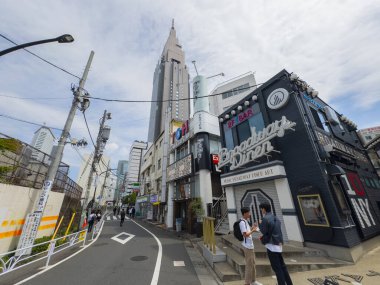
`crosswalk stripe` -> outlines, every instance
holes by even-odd
[[[121,216],[120,215],[117,216],[119,220],[120,218],[121,220]]]
[[[110,221],[111,219],[109,215],[107,218],[107,221]]]
[[[115,216],[113,216],[113,220],[117,220],[117,217]]]

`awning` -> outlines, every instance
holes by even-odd
[[[341,167],[337,165],[333,164],[326,164],[326,170],[329,175],[344,175],[346,174],[345,170]]]

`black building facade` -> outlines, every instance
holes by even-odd
[[[275,214],[281,218],[285,239],[350,248],[364,241],[380,234],[380,181],[356,133],[356,125],[344,116],[338,113],[317,96],[317,92],[295,75],[283,70],[242,100],[223,113],[219,118],[223,150],[219,153],[220,159],[219,166],[223,171],[221,178],[227,194],[230,228],[239,215],[241,206],[250,206],[252,213],[252,220],[261,219],[258,204],[265,200],[271,203]]]

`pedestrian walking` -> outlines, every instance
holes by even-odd
[[[116,213],[116,209],[117,211],[116,205],[113,209],[113,214],[115,217]]]
[[[261,240],[267,249],[267,254],[272,268],[276,275],[278,285],[293,285],[292,281],[288,272],[287,267],[282,256],[282,251],[283,237],[281,229],[281,221],[277,217],[272,214],[271,209],[271,205],[268,203],[261,203],[259,207],[263,216],[262,221],[259,222],[259,228],[262,234]]]
[[[117,209],[117,215],[121,214],[120,213],[120,205]]]
[[[100,210],[98,210],[96,216],[97,222],[99,222],[101,220],[102,214]]]
[[[129,208],[129,213],[128,213],[131,219],[132,217],[132,207]]]
[[[246,266],[245,264],[245,285],[262,285],[262,283],[259,283],[256,279],[255,257],[254,246],[252,237],[252,233],[258,230],[257,225],[251,227],[248,221],[251,215],[248,207],[241,208],[242,218],[239,224],[240,230],[243,236],[242,244],[244,252]]]
[[[120,216],[120,227],[123,225],[125,218],[126,213],[125,212],[123,208],[120,214],[121,218]]]
[[[88,232],[90,233],[92,230],[92,228],[94,224],[96,217],[95,213],[96,212],[92,211],[88,218]]]
[[[132,207],[132,218],[136,217],[135,216],[135,207]]]

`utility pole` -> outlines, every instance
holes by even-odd
[[[91,208],[93,208],[95,201],[95,190],[94,193],[93,200],[89,201],[90,192],[91,186],[93,182],[93,176],[96,171],[96,164],[98,164],[102,156],[103,151],[106,143],[109,137],[110,132],[110,128],[104,125],[107,119],[111,119],[111,113],[107,113],[107,109],[106,111],[105,109],[103,117],[102,116],[101,121],[97,138],[95,147],[94,156],[90,170],[87,186],[86,190],[85,201],[84,205],[87,205],[88,210],[91,211]]]
[[[91,64],[94,55],[94,51],[91,51],[85,70],[81,79],[80,78],[79,87],[75,90],[73,90],[74,96],[73,102],[63,130],[58,143],[57,151],[48,170],[43,186],[42,192],[33,213],[28,214],[25,221],[17,249],[19,249],[33,245],[35,238],[36,237],[46,203],[60,164],[63,154],[64,147],[69,135],[70,130],[72,125],[76,110],[80,102],[82,106],[81,109],[87,109],[89,101],[83,93],[83,90]],[[22,251],[17,251],[15,255],[30,254],[32,248]]]

